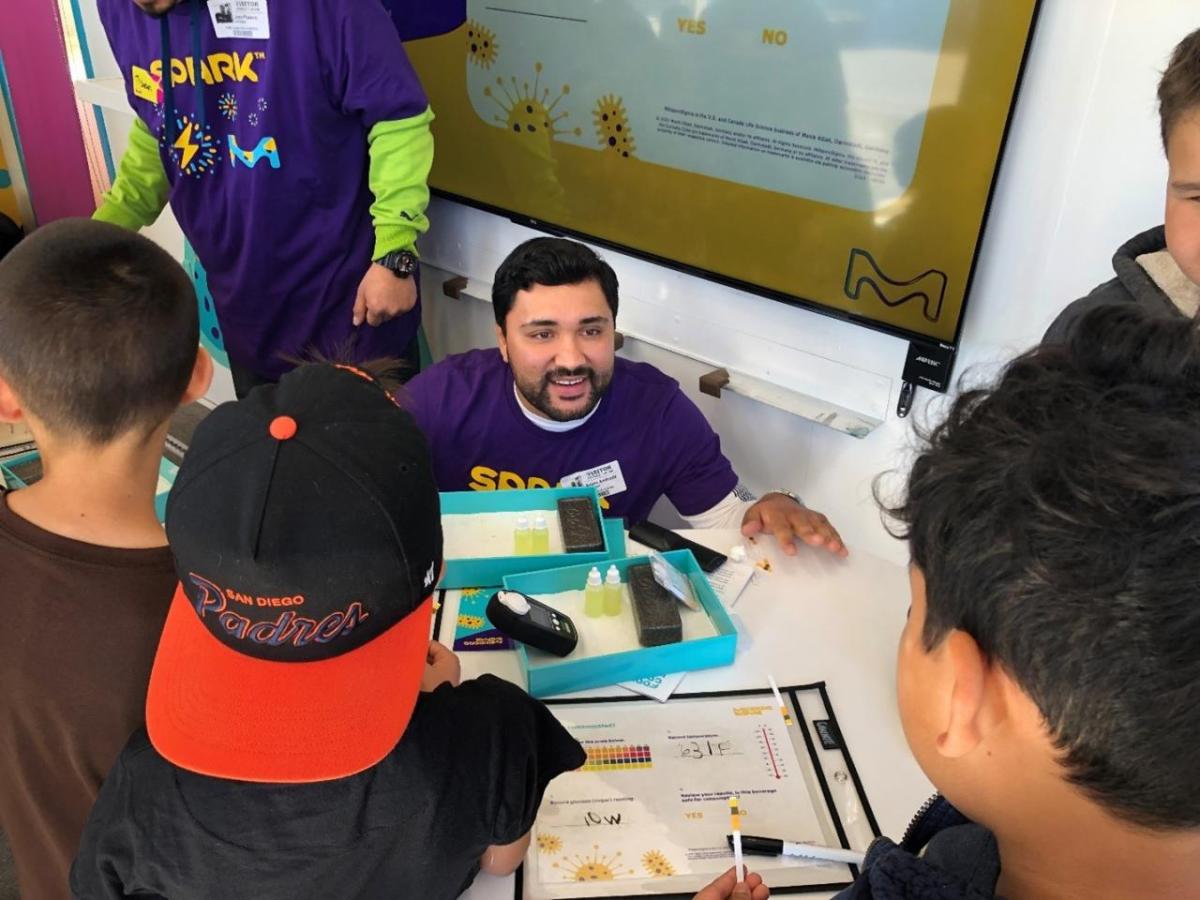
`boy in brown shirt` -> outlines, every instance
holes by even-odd
[[[176,580],[164,533],[155,516],[154,500],[164,440],[173,410],[205,393],[211,376],[211,361],[198,346],[198,316],[193,288],[181,267],[158,245],[116,226],[85,220],[63,220],[37,230],[0,262],[0,422],[24,422],[35,435],[45,476],[29,488],[0,494],[0,825],[12,846],[23,900],[69,898],[68,873],[85,822],[100,785],[130,733],[142,723],[148,675]]]

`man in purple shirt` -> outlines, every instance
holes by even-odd
[[[790,555],[797,540],[845,556],[846,548],[828,520],[786,492],[771,492],[758,501],[740,484],[711,427],[675,381],[649,365],[616,358],[614,340],[619,288],[614,270],[585,245],[564,238],[535,238],[517,247],[500,266],[492,286],[498,349],[472,351],[445,359],[409,382],[407,403],[431,443],[440,490],[484,490],[563,485],[596,485],[607,515],[638,523],[664,494],[693,528],[741,526],[745,536],[771,531]]]

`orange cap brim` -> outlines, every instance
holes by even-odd
[[[432,597],[392,627],[359,648],[327,660],[308,662],[280,662],[256,659],[225,646],[204,627],[180,585],[172,601],[152,669],[146,707],[147,732],[157,752],[177,766],[201,774],[244,781],[294,783],[321,781],[349,776],[374,766],[394,748],[408,725],[418,696],[429,645]]]

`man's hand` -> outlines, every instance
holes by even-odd
[[[431,692],[443,683],[448,683],[453,687],[457,687],[461,678],[461,670],[459,658],[448,648],[436,641],[430,641],[427,653],[426,667],[421,682],[421,692]]]
[[[742,522],[742,535],[749,537],[765,532],[772,532],[788,556],[796,554],[795,540],[799,540],[810,546],[821,547],[838,556],[845,557],[848,552],[837,531],[824,515],[809,509],[788,496],[780,493],[769,493],[748,509]]]
[[[735,869],[731,868],[695,895],[694,900],[766,900],[770,895],[769,889],[763,882],[759,875],[747,871],[746,882],[736,883]]]
[[[414,276],[399,278],[392,271],[377,263],[372,263],[358,287],[353,310],[353,324],[357,327],[365,321],[368,325],[377,326],[413,309],[417,299],[417,291]]]

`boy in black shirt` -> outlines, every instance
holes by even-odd
[[[899,645],[896,683],[901,722],[911,751],[941,795],[921,810],[898,845],[883,837],[871,844],[860,878],[838,900],[1122,900],[1136,898],[1200,899],[1200,572],[1200,324],[1126,304],[1095,309],[1078,320],[1061,344],[1045,344],[1011,362],[994,385],[962,391],[944,421],[924,437],[901,504],[890,511],[911,550],[911,606]]]
[[[237,403],[222,405],[198,428],[170,498],[166,523],[180,581],[154,664],[147,704],[147,730],[134,735],[101,791],[71,875],[77,897],[263,898],[452,898],[465,890],[479,869],[505,875],[519,865],[545,788],[552,778],[584,763],[584,752],[543,706],[517,688],[488,676],[458,686],[454,655],[428,640],[433,590],[443,558],[439,506],[427,444],[411,419],[368,374],[345,366],[304,366]]]

